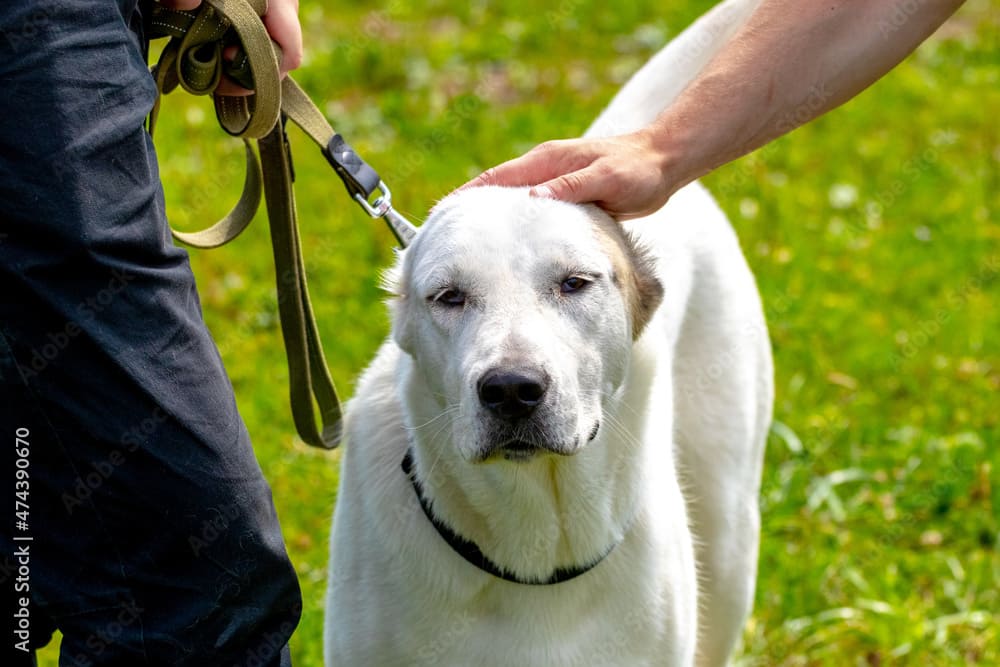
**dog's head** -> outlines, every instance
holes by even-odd
[[[432,212],[411,246],[403,254],[393,276],[393,340],[413,358],[415,379],[411,388],[443,419],[430,430],[448,429],[464,460],[472,462],[498,458],[523,462],[541,453],[573,454],[596,436],[602,425],[602,407],[624,381],[633,340],[638,337],[661,301],[663,295],[652,262],[616,222],[598,209],[528,196],[525,189],[486,187],[460,191],[444,199]]]

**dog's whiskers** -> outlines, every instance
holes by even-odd
[[[446,448],[449,445],[445,444],[445,446],[437,446],[437,455],[434,461],[428,469],[426,474],[428,478],[432,476],[442,458]],[[433,442],[437,440],[440,435],[448,429],[452,427],[455,421],[454,419],[450,419],[443,424],[428,437],[428,441]],[[451,415],[458,410],[456,409],[438,416]]]
[[[460,404],[454,404],[422,424],[404,427],[405,428],[410,431],[417,431],[426,427],[432,424],[438,420],[460,410]]]
[[[602,416],[606,426],[619,436],[623,443],[631,449],[636,449],[640,447],[641,443],[639,439],[618,417],[611,413],[606,413]]]

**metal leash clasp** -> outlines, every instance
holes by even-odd
[[[380,194],[371,205],[366,198],[360,193],[355,193],[354,198],[368,214],[371,218],[382,218],[391,208],[391,192],[383,180],[380,179],[376,187]]]
[[[411,243],[417,232],[417,228],[393,208],[391,203],[392,197],[391,191],[384,181],[379,180],[377,190],[381,193],[372,204],[359,193],[355,193],[354,198],[371,218],[376,219],[380,218],[384,219],[387,225],[401,247],[405,248]]]
[[[417,232],[417,228],[392,208],[392,198],[390,189],[374,170],[354,150],[341,135],[335,133],[330,139],[323,153],[354,198],[370,217],[384,219],[398,242],[404,248],[411,242]],[[368,201],[375,189],[381,194],[373,202]]]

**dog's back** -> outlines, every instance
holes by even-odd
[[[625,225],[652,247],[667,249],[660,263],[668,284],[683,284],[690,280],[689,307],[678,332],[673,365],[675,417],[674,438],[678,464],[695,542],[700,582],[699,665],[722,665],[739,636],[753,603],[760,522],[757,502],[763,456],[773,401],[773,374],[769,340],[758,294],[730,225],[707,191],[697,182],[676,193],[665,207],[654,215]],[[638,130],[648,124],[666,108],[736,31],[759,4],[759,0],[730,0],[714,7],[657,54],[631,78],[588,130],[586,136],[606,136]],[[694,248],[694,266],[678,268],[668,249],[682,247]],[[745,401],[746,386],[752,388],[753,401]]]
[[[760,523],[758,501],[764,447],[770,422],[773,399],[773,374],[769,339],[758,292],[736,238],[725,217],[702,186],[694,184],[679,191],[664,208],[652,216],[625,224],[643,243],[656,250],[666,294],[661,331],[655,331],[655,322],[645,336],[674,341],[671,362],[674,412],[673,439],[677,467],[694,541],[699,582],[699,665],[724,665],[739,636],[753,604]]]

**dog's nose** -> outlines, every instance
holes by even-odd
[[[521,370],[515,371],[495,369],[485,373],[478,383],[478,394],[482,405],[499,416],[509,420],[529,416],[541,402],[548,388],[548,377],[542,372]]]

